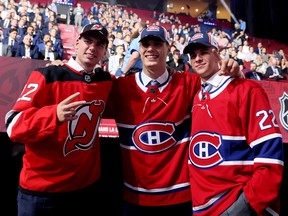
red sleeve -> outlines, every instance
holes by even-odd
[[[5,119],[8,121],[7,133],[12,141],[17,142],[24,143],[28,141],[33,142],[41,140],[54,133],[57,126],[57,117],[56,110],[57,104],[53,104],[53,96],[49,95],[45,79],[41,73],[37,71],[33,71],[24,87],[24,88],[11,111],[8,112]]]
[[[268,98],[264,90],[260,87],[253,87],[242,99],[243,103],[240,109],[241,110],[240,114],[242,121],[242,127],[246,128],[246,138],[254,153],[254,158],[253,177],[249,180],[244,188],[245,194],[250,204],[260,216],[267,207],[273,207],[273,209],[277,209],[277,205],[274,205],[277,201],[279,197],[279,191],[281,186],[283,171],[283,147],[282,138],[279,127],[276,121],[275,115],[270,106]],[[246,88],[249,88],[249,83],[246,83]]]

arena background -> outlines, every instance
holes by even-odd
[[[4,116],[12,107],[20,93],[31,71],[35,68],[44,66],[47,62],[39,60],[30,60],[18,58],[0,57],[0,78],[1,82],[0,89],[0,116],[1,120],[0,125],[0,168],[2,175],[0,179],[0,183],[2,199],[0,206],[2,212],[10,212],[4,215],[16,215],[16,196],[19,171],[21,168],[21,161],[24,150],[22,145],[17,143],[12,143],[7,136],[4,121]],[[284,44],[288,45],[288,37],[285,33],[286,21],[285,17],[288,1],[282,0],[273,1],[267,0],[230,0],[230,5],[231,11],[237,18],[242,17],[247,23],[247,31],[251,37],[275,40]],[[99,130],[101,137],[102,164],[103,168],[102,178],[103,188],[103,198],[107,199],[111,204],[111,208],[115,208],[115,216],[120,211],[121,183],[121,161],[117,137],[117,129],[113,120],[104,119],[101,124]],[[285,151],[287,155],[288,133],[288,82],[259,81],[269,96],[270,102],[275,113],[283,136]],[[135,8],[151,12],[155,10],[159,12],[163,11],[167,13],[167,5],[173,1],[161,0],[147,0],[143,1],[127,0],[111,0],[109,1],[100,1],[111,4],[119,4],[129,8]],[[285,168],[281,197],[282,203],[281,215],[287,215],[288,211],[288,207],[285,201],[288,194],[287,183],[288,179],[287,174],[287,168]],[[215,6],[220,2],[206,0],[208,9],[215,10]],[[59,9],[63,13],[72,6],[59,4]],[[92,1],[79,1],[85,5],[92,4]],[[109,198],[110,191],[117,195]],[[173,6],[177,5],[180,1],[174,0]],[[49,1],[41,1],[41,4],[49,3]],[[231,19],[230,27],[232,28],[233,24],[233,19]],[[190,1],[189,7],[191,7],[194,1]],[[285,163],[287,163],[287,157],[285,154]],[[79,2],[74,0],[73,5]],[[32,3],[40,1],[31,0]],[[187,4],[185,10],[188,9]]]

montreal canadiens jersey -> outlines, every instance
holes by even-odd
[[[123,78],[118,78],[113,85],[113,89],[110,97],[111,101],[107,107],[107,111],[114,111],[113,117],[117,123],[122,154],[124,187],[124,200],[137,205],[150,206],[155,206],[177,204],[189,201],[191,200],[187,162],[188,154],[189,132],[191,124],[190,114],[193,98],[200,86],[200,80],[197,75],[189,73],[176,73],[171,77],[160,87],[145,87],[141,80],[141,72]]]
[[[282,139],[275,115],[270,106],[267,95],[262,87],[254,81],[242,79],[234,79],[230,77],[224,77],[222,84],[208,94],[206,99],[201,100],[202,96],[201,92],[196,96],[194,102],[192,110],[192,134],[191,141],[189,145],[189,158],[188,162],[192,192],[193,215],[205,216],[219,215],[229,208],[237,199],[240,193],[243,191],[249,203],[258,214],[262,216],[266,210],[272,215],[279,215],[279,191],[282,179],[283,165],[283,148]]]
[[[98,134],[98,126],[108,98],[109,93],[112,87],[112,80],[110,74],[99,69],[94,75],[85,74],[77,71],[67,65],[62,66],[51,66],[44,68],[40,68],[32,72],[20,96],[11,111],[6,116],[7,132],[12,141],[25,144],[25,154],[23,158],[23,167],[20,174],[20,186],[28,190],[43,192],[63,192],[77,190],[92,184],[100,177],[100,150]],[[56,110],[59,103],[76,92],[80,92],[80,95],[72,101],[78,101],[85,100],[86,103],[76,108],[76,115],[79,117],[75,120],[62,123],[58,122]]]

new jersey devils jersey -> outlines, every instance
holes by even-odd
[[[98,134],[98,126],[110,91],[112,87],[112,81],[110,74],[101,70],[92,75],[79,72],[66,65],[64,66],[51,66],[44,68],[40,68],[32,72],[21,94],[13,108],[6,116],[7,132],[12,141],[25,144],[25,154],[23,158],[23,168],[20,175],[20,186],[27,190],[50,192],[63,192],[77,190],[92,184],[99,178],[100,172],[100,150]],[[78,117],[76,120],[60,123],[57,118],[57,114],[56,110],[59,103],[76,92],[80,92],[80,95],[73,101],[79,101],[86,100],[85,104],[76,108],[76,114]]]
[[[189,145],[189,158],[188,162],[189,166],[190,180],[192,191],[193,215],[219,215],[231,206],[237,199],[240,193],[243,191],[251,207],[261,216],[265,210],[271,213],[279,212],[279,206],[278,199],[283,169],[283,152],[282,139],[275,115],[270,106],[267,95],[262,87],[254,81],[241,79],[234,79],[230,77],[224,77],[224,82],[208,94],[206,99],[202,99],[201,91],[195,98],[192,110],[192,134],[191,141]]]
[[[159,87],[151,86],[146,88],[141,80],[142,72],[123,78],[119,78],[115,81],[110,98],[112,103],[106,109],[114,112],[114,117],[117,123],[122,154],[123,166],[124,188],[124,200],[138,205],[149,206],[156,206],[176,204],[186,202],[191,200],[190,193],[187,162],[188,153],[189,133],[191,123],[190,114],[193,98],[200,85],[200,80],[198,76],[190,73],[176,73],[171,77],[170,75],[166,82]]]

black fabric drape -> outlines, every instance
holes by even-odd
[[[166,12],[167,10],[167,0],[117,0],[117,3],[120,4],[126,5],[128,7],[145,10],[155,11],[153,10],[160,12]]]
[[[288,1],[286,0],[230,0],[230,7],[232,12],[237,19],[241,18],[246,21],[247,25],[247,32],[253,36],[261,38],[274,39],[278,41],[283,43],[288,44],[288,35],[284,32],[287,25],[287,18]]]

